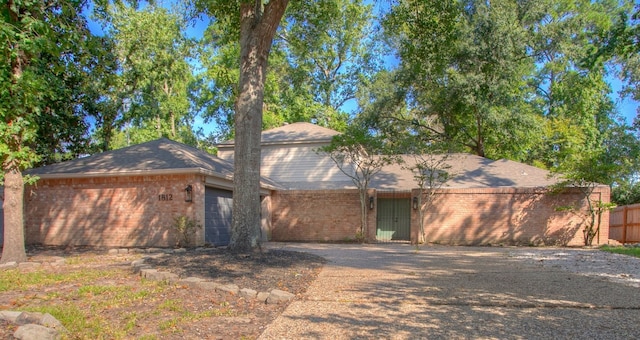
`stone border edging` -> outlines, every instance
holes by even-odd
[[[273,289],[269,292],[258,292],[255,290],[247,288],[241,288],[234,284],[223,284],[208,280],[196,277],[192,277],[180,278],[177,274],[166,271],[160,271],[153,268],[144,261],[150,257],[145,257],[133,261],[131,264],[135,273],[140,273],[141,277],[153,281],[166,281],[170,283],[179,284],[192,288],[200,289],[211,290],[221,293],[226,293],[234,295],[239,295],[246,298],[255,299],[260,302],[268,304],[276,304],[290,301],[295,298],[295,294],[277,289]],[[154,256],[164,256],[171,253],[166,253]],[[179,252],[187,252],[185,249]]]

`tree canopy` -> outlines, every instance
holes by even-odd
[[[87,68],[94,45],[87,28],[86,21],[80,14],[83,3],[76,1],[26,1],[17,0],[5,2],[0,8],[0,40],[2,44],[0,70],[0,155],[4,188],[4,244],[1,262],[26,261],[23,226],[23,194],[24,181],[22,171],[41,162],[52,162],[82,154],[87,143],[87,126],[83,109],[83,95],[88,83],[89,73]]]

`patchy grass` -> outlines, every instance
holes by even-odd
[[[117,266],[106,269],[78,269],[56,272],[45,270],[26,272],[15,270],[0,271],[0,309],[30,311],[51,314],[63,324],[70,333],[63,336],[69,339],[122,339],[143,336],[143,339],[155,339],[167,334],[179,334],[192,322],[211,317],[236,315],[229,312],[226,307],[212,308],[205,311],[189,311],[190,302],[184,288],[164,282],[143,280],[129,270]],[[166,298],[175,294],[176,298]]]
[[[99,278],[117,278],[119,274],[115,272],[96,269],[90,269],[78,270],[62,273],[50,272],[42,270],[31,272],[22,272],[15,269],[0,272],[0,293],[11,290],[23,291],[48,286],[54,284],[62,284],[75,283],[80,284],[94,281]]]
[[[139,319],[139,309],[146,309],[145,303],[150,303],[150,308],[154,308],[153,301],[162,301],[161,295],[170,288],[166,283],[160,282],[143,281],[129,271],[120,268],[98,269],[87,268],[56,272],[45,270],[30,272],[22,272],[18,270],[9,270],[0,272],[0,291],[3,297],[10,297],[8,301],[2,300],[2,309],[10,309],[46,313],[51,314],[63,324],[69,332],[66,336],[73,339],[84,339],[99,338],[120,339],[128,337],[135,328]],[[132,312],[123,312],[127,309],[132,309]]]
[[[600,248],[601,250],[613,253],[628,255],[640,258],[640,247],[632,247],[618,246],[614,247],[605,245]]]
[[[283,311],[286,305],[273,305],[233,294],[189,287],[178,283],[144,280],[132,270],[131,261],[140,258],[140,254],[106,254],[89,251],[72,254],[56,249],[35,250],[31,254],[31,261],[41,263],[37,269],[16,269],[0,270],[0,310],[27,311],[49,313],[59,320],[69,332],[62,339],[197,339],[215,337],[226,339],[256,339],[267,325]],[[243,257],[221,251],[193,252],[150,257],[145,260],[154,268],[171,271],[183,277],[196,276],[266,292],[276,287],[301,295],[317,276],[324,262],[321,258],[306,254],[280,251],[266,252],[258,256]],[[14,328],[0,329],[0,338],[10,338]]]

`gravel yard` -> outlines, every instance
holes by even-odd
[[[573,249],[569,248],[553,249],[537,248],[535,249],[516,249],[508,252],[508,256],[517,259],[521,259],[530,264],[537,266],[552,268],[556,268],[586,276],[602,277],[610,281],[640,288],[640,258],[619,254],[610,253],[593,249]]]

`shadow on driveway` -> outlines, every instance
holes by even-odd
[[[338,245],[273,243],[267,247],[309,252],[325,257],[328,263],[302,299],[295,301],[262,334],[261,339],[343,339],[366,338],[408,339],[419,338],[631,338],[640,333],[640,291],[636,288],[606,280],[601,277],[585,276],[557,268],[542,266],[512,255],[521,251],[535,252],[536,248],[461,247],[431,246],[417,248],[406,244],[361,245],[342,244]]]

